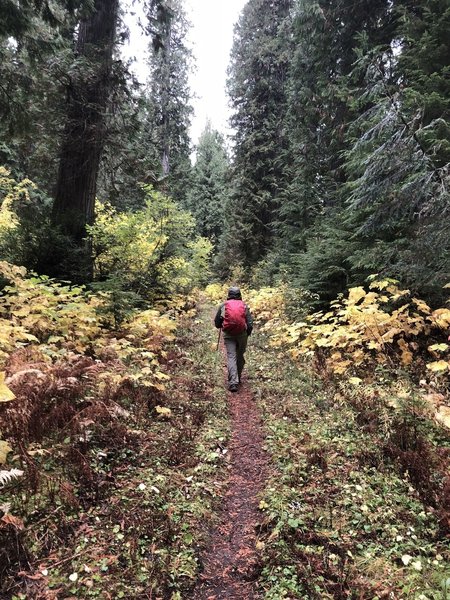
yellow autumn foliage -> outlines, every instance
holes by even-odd
[[[103,309],[105,301],[103,295],[90,293],[81,286],[65,286],[46,277],[29,276],[24,268],[15,266],[3,261],[0,265],[0,273],[9,283],[0,294],[0,364],[4,364],[11,353],[18,349],[28,346],[35,348],[46,362],[65,357],[68,353],[87,354],[95,357],[120,360],[123,366],[121,372],[103,373],[96,383],[97,387],[107,386],[118,387],[125,379],[130,379],[139,385],[152,386],[162,390],[164,375],[160,371],[158,357],[163,354],[163,346],[174,338],[176,324],[173,319],[156,310],[151,310],[136,312],[124,323],[120,331],[113,332],[106,326]],[[14,396],[4,383],[4,374],[0,373],[0,402],[11,400]]]
[[[215,304],[222,302],[226,298],[227,292],[229,286],[225,284],[214,283],[206,286],[204,293],[209,300]]]
[[[371,281],[368,291],[361,286],[349,289],[348,298],[342,298],[332,303],[329,311],[314,313],[302,321],[286,324],[282,290],[269,288],[249,293],[256,318],[265,322],[264,329],[271,333],[271,345],[288,352],[295,361],[319,354],[329,370],[338,375],[354,373],[371,365],[398,363],[405,367],[412,366],[419,346],[416,339],[442,334],[450,327],[450,310],[443,308],[432,311],[422,299],[410,298],[409,290],[400,289],[393,279]],[[447,371],[449,363],[444,360],[429,364],[430,372],[441,373]],[[437,352],[444,353],[448,351],[448,345],[440,343],[429,347],[430,359]]]
[[[11,401],[11,400],[15,399],[15,395],[9,388],[6,384],[5,381],[5,374],[4,372],[0,372],[0,403],[7,402]]]
[[[121,289],[134,292],[144,299],[168,298],[179,293],[188,293],[195,285],[202,285],[206,282],[209,272],[209,257],[213,247],[209,240],[195,235],[195,223],[191,214],[181,208],[175,201],[154,190],[149,186],[143,186],[147,202],[140,210],[129,212],[120,212],[110,204],[97,202],[95,224],[88,227],[88,232],[92,238],[94,261],[94,271],[95,279],[102,281],[113,279],[120,282]]]
[[[265,323],[264,327],[269,330],[279,325],[284,318],[285,308],[285,287],[266,287],[255,291],[252,290],[246,291],[245,300],[250,307],[256,321]]]
[[[0,440],[0,465],[6,464],[7,456],[12,450],[11,446],[5,441],[4,440]]]
[[[438,360],[440,361],[435,361],[428,364],[427,363],[427,368],[431,371],[436,373],[448,371],[450,368],[450,362],[443,360]]]
[[[3,166],[0,166],[0,190],[2,190],[2,202],[0,208],[0,238],[9,231],[17,228],[19,224],[19,220],[17,216],[15,206],[17,202],[30,202],[30,191],[37,187],[33,182],[26,178],[18,182],[11,175],[10,171]]]

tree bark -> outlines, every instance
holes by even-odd
[[[94,8],[91,14],[80,22],[76,50],[78,65],[75,65],[75,74],[68,89],[68,99],[67,118],[60,153],[60,162],[53,209],[53,222],[81,248],[85,243],[86,225],[94,222],[94,208],[98,171],[106,134],[105,115],[111,85],[112,61],[119,0],[95,0]]]

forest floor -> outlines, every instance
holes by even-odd
[[[312,365],[301,369],[273,348],[258,327],[249,341],[243,385],[237,394],[226,392],[223,353],[216,351],[217,333],[212,324],[213,307],[202,299],[196,315],[181,319],[176,340],[167,347],[161,369],[170,377],[164,390],[135,395],[123,389],[106,410],[94,404],[80,411],[79,421],[89,431],[82,436],[73,416],[60,433],[26,450],[27,477],[3,487],[0,502],[12,504],[0,520],[0,599],[5,600],[51,600],[83,598],[150,600],[277,600],[281,599],[438,600],[450,598],[449,508],[441,488],[450,453],[448,432],[423,419],[397,420],[362,389],[348,389],[318,376]],[[399,373],[391,375],[394,394]]]
[[[260,514],[258,497],[264,488],[268,475],[268,457],[263,448],[264,436],[259,411],[245,375],[238,393],[228,393],[228,400],[231,424],[231,433],[228,449],[230,456],[228,471],[227,489],[220,514],[220,522],[211,533],[207,548],[202,557],[204,570],[200,578],[200,582],[192,593],[192,600],[251,600],[255,597],[254,584],[259,574],[259,564],[257,548],[257,530],[260,520]]]

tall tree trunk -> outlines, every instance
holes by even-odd
[[[74,77],[68,89],[68,100],[67,119],[60,154],[60,163],[53,210],[53,224],[60,226],[63,232],[71,237],[77,246],[82,247],[86,232],[86,225],[94,222],[94,208],[98,170],[105,139],[105,115],[111,84],[112,60],[119,0],[95,0],[93,12],[80,22],[77,43],[78,66]]]

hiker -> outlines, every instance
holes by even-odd
[[[244,354],[246,349],[248,336],[251,335],[253,327],[253,320],[249,308],[242,300],[241,292],[238,287],[230,287],[228,293],[227,300],[220,305],[214,320],[215,328],[222,329],[227,355],[228,381],[228,389],[232,392],[237,392],[241,379],[242,371],[245,363]]]

